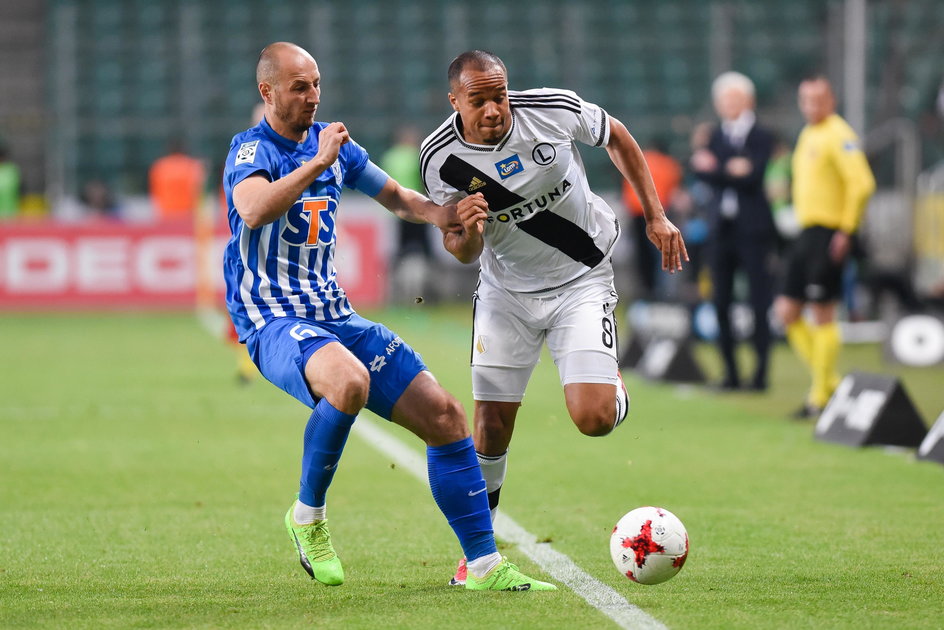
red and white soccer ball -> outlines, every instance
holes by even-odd
[[[659,507],[640,507],[625,514],[614,527],[610,541],[611,557],[617,569],[624,575],[635,582],[650,585],[665,582],[677,574],[685,563],[689,549],[688,533],[681,521],[669,511]]]

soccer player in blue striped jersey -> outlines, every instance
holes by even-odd
[[[264,48],[257,64],[257,84],[266,108],[262,122],[234,138],[225,164],[224,187],[232,236],[223,255],[227,305],[241,340],[264,377],[313,409],[304,431],[299,495],[285,515],[285,524],[303,567],[312,578],[329,585],[343,584],[344,573],[327,529],[326,494],[356,415],[365,407],[413,432],[427,444],[428,474],[432,493],[470,560],[469,590],[555,590],[553,585],[528,578],[496,551],[484,483],[461,404],[438,384],[416,352],[385,326],[358,316],[337,282],[333,259],[336,243],[335,223],[342,186],[360,190],[404,220],[432,223],[447,231],[458,227],[458,206],[442,207],[400,185],[371,162],[366,151],[354,142],[342,122],[322,123],[314,120],[321,92],[319,67],[309,53],[294,44],[279,41]]]

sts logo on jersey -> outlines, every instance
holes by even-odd
[[[295,246],[302,246],[310,248],[316,247],[320,242],[326,244],[332,242],[335,223],[334,219],[337,203],[333,198],[326,196],[321,197],[303,197],[293,205],[285,215],[286,224],[280,235],[283,241]]]
[[[522,164],[517,154],[495,163],[496,168],[502,180],[506,179],[511,176],[524,170]]]

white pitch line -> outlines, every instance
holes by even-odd
[[[565,584],[591,606],[613,620],[618,626],[627,630],[666,630],[666,626],[636,606],[630,603],[611,587],[594,578],[579,567],[566,555],[556,550],[548,543],[538,543],[536,537],[503,513],[499,513],[494,524],[495,532],[498,536],[517,545],[529,558],[555,579]],[[370,445],[393,460],[396,464],[405,469],[424,483],[428,484],[426,460],[425,456],[407,446],[401,441],[380,428],[374,420],[359,416],[352,429]]]

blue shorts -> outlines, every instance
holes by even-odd
[[[343,320],[326,322],[297,318],[283,317],[272,320],[247,338],[246,345],[250,356],[265,378],[312,409],[317,402],[304,379],[304,367],[312,355],[326,343],[338,341],[361,361],[369,371],[370,387],[367,408],[385,419],[391,419],[393,406],[416,376],[427,369],[419,354],[385,326],[366,319],[355,313]]]

